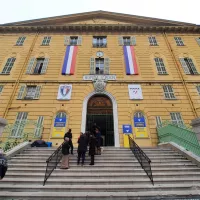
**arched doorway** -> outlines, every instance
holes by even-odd
[[[113,114],[113,106],[111,101],[107,96],[103,95],[94,95],[89,99],[87,107],[87,115],[86,126],[86,130],[89,131],[91,130],[94,123],[96,123],[100,128],[103,140],[102,143],[103,146],[114,146],[114,133]]]

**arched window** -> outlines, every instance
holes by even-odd
[[[165,67],[163,59],[158,57],[155,57],[154,59],[157,69],[157,71],[159,75],[166,74],[167,74],[166,67]]]
[[[136,112],[134,116],[136,118],[140,118],[144,117],[143,113],[141,112]]]
[[[56,114],[56,118],[66,118],[66,113],[64,112],[59,112]]]

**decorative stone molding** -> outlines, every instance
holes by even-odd
[[[106,85],[107,81],[105,77],[99,76],[97,76],[97,77],[93,79],[93,83],[95,91],[101,93],[103,93],[105,90]]]
[[[95,91],[86,96],[83,102],[82,117],[81,132],[85,132],[86,130],[86,122],[87,112],[87,108],[88,102],[91,97],[96,94],[103,94],[107,96],[111,99],[113,107],[113,111],[114,125],[114,135],[115,147],[120,147],[119,137],[118,122],[118,112],[117,103],[116,99],[112,96],[113,95],[105,91],[101,93],[95,92]]]

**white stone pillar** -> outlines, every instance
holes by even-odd
[[[3,118],[0,118],[0,137],[1,137],[5,126],[7,125],[7,121]]]
[[[198,141],[200,142],[200,118],[197,118],[191,121],[191,125],[193,128],[193,129],[197,136]]]

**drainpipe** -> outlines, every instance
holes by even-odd
[[[3,117],[5,119],[8,113],[10,107],[14,98],[17,89],[21,79],[25,70],[27,66],[27,64],[30,58],[30,56],[32,52],[38,37],[39,33],[40,32],[37,32],[32,43],[27,56],[22,68],[20,72],[19,76],[14,85],[14,86],[11,96],[4,112]]]
[[[185,91],[189,101],[191,107],[195,117],[196,119],[198,116],[198,115],[192,100],[188,90],[187,85],[184,78],[182,73],[180,64],[177,62],[179,61],[177,61],[172,48],[171,45],[168,40],[166,32],[164,30],[163,34],[165,41],[171,54],[174,61],[175,65],[180,77]]]

